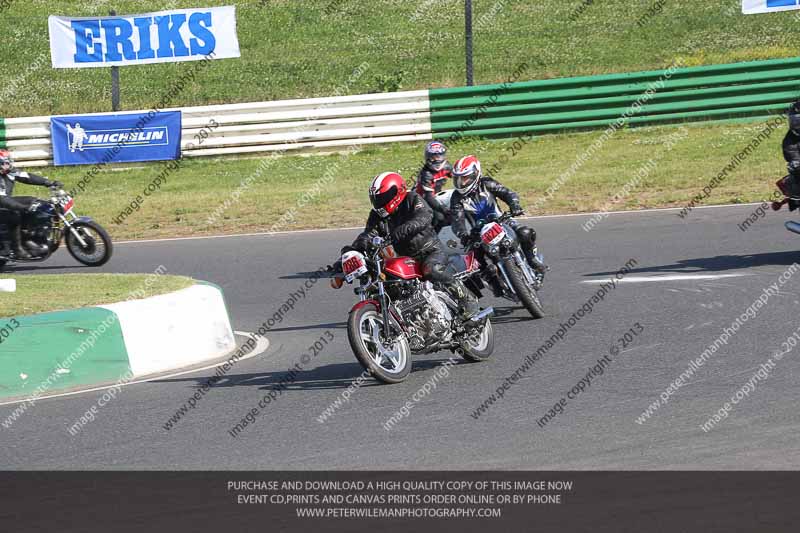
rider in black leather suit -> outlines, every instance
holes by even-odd
[[[23,216],[30,208],[35,199],[26,197],[18,198],[12,198],[14,187],[16,182],[45,187],[62,186],[60,182],[49,180],[42,176],[22,171],[15,167],[9,152],[5,150],[0,150],[0,224],[8,225],[12,249],[16,257],[23,258],[31,257],[21,244],[21,230],[20,226]]]
[[[461,281],[455,279],[448,266],[448,261],[443,246],[432,225],[433,212],[424,199],[413,191],[407,191],[401,175],[391,172],[381,174],[376,177],[370,190],[370,196],[374,208],[370,213],[364,231],[356,238],[351,247],[343,248],[342,253],[353,249],[363,252],[369,247],[373,237],[378,236],[390,238],[398,254],[414,257],[423,264],[423,272],[426,279],[442,283],[457,301],[463,318],[467,319],[475,315],[479,310],[475,297],[469,292]]]

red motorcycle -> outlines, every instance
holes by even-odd
[[[386,383],[399,383],[409,375],[412,364],[411,354],[424,354],[448,349],[473,362],[484,361],[490,357],[494,348],[493,330],[489,317],[494,311],[489,307],[465,323],[459,316],[458,305],[446,290],[438,284],[423,280],[422,265],[412,257],[397,257],[389,244],[380,237],[375,237],[366,255],[356,250],[345,252],[341,259],[343,274],[336,276],[331,284],[336,288],[358,281],[360,286],[354,290],[360,299],[350,311],[348,322],[348,337],[353,352],[363,367],[377,379]],[[465,280],[479,273],[479,266],[473,254],[449,256],[449,265],[457,279]]]

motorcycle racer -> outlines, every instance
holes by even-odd
[[[785,196],[789,198],[788,204],[790,210],[794,210],[800,207],[800,101],[794,103],[790,106],[787,114],[788,116],[789,128],[782,142],[782,148],[784,157],[787,163],[788,175],[777,182],[778,187]]]
[[[421,195],[433,211],[433,224],[437,233],[444,227],[450,224],[449,209],[436,200],[436,194],[440,192],[447,181],[452,175],[452,166],[446,159],[447,148],[442,142],[432,141],[426,145],[424,153],[425,160],[417,178],[416,193]]]
[[[0,150],[0,224],[6,224],[9,228],[12,250],[19,258],[29,258],[30,254],[26,251],[21,240],[21,222],[23,214],[30,210],[33,205],[32,199],[24,197],[20,199],[12,198],[15,182],[44,187],[63,187],[59,181],[52,181],[42,176],[22,171],[15,166],[9,150]]]
[[[497,203],[497,197],[508,205],[512,216],[520,216],[524,214],[518,195],[489,176],[482,174],[480,161],[472,154],[458,160],[453,168],[455,190],[451,198],[451,207],[452,230],[465,246],[471,240],[466,223],[474,224],[476,220],[485,219],[491,215],[501,215],[502,211]],[[534,252],[536,233],[534,229],[511,220],[508,224],[517,232],[525,258],[532,267],[542,273],[547,267],[539,261]]]
[[[364,231],[356,238],[351,247],[345,247],[341,253],[351,250],[365,251],[376,236],[389,237],[394,245],[398,254],[411,256],[423,264],[424,278],[443,284],[457,301],[462,318],[467,320],[479,312],[477,301],[460,280],[455,279],[447,267],[447,258],[444,252],[444,247],[432,226],[433,212],[427,203],[416,192],[408,190],[402,176],[395,172],[384,172],[374,178],[368,193],[373,207],[368,218]]]

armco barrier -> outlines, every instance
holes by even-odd
[[[788,103],[800,97],[800,58],[785,59],[648,71],[631,73],[555,79],[448,89],[434,89],[430,91],[431,124],[434,137],[445,139],[473,135],[510,135],[525,132],[542,133],[606,127],[626,114],[628,125],[648,125],[675,122],[763,117],[786,108]]]
[[[14,318],[20,325],[4,341],[0,350],[0,399],[38,398],[65,391],[80,390],[115,383],[125,376],[131,379],[156,375],[221,359],[235,350],[236,345],[222,293],[218,287],[208,284],[198,284],[176,292],[144,299],[94,307]]]
[[[184,156],[211,156],[260,152],[275,152],[309,150],[335,150],[354,144],[410,141],[431,138],[428,106],[428,90],[415,91],[307,99],[180,108],[183,126],[181,143]],[[37,117],[8,118],[0,122],[6,129],[0,129],[0,147],[7,146],[16,159],[26,166],[40,166],[52,164],[49,115]],[[204,129],[209,135],[201,142],[194,136]],[[212,128],[208,127],[213,120],[217,125]]]
[[[182,147],[186,157],[293,151],[333,151],[350,145],[422,140],[434,137],[445,139],[464,136],[505,136],[528,132],[545,133],[607,127],[625,113],[629,126],[662,124],[674,122],[760,118],[785,109],[788,103],[800,97],[800,57],[784,59],[592,76],[564,78],[468,87],[319,98],[181,108],[183,115]],[[49,116],[0,119],[0,147],[7,146],[18,160],[28,166],[51,165]],[[207,129],[208,137],[201,143],[194,137],[213,121],[219,126]]]

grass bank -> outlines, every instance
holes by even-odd
[[[92,216],[108,228],[114,240],[350,226],[363,224],[369,209],[367,190],[371,178],[380,171],[395,170],[407,177],[417,172],[424,142],[371,147],[352,153],[321,156],[289,156],[274,158],[187,160],[154,195],[144,196],[143,191],[163,167],[162,163],[140,164],[126,169],[105,169],[77,199],[77,212]],[[537,137],[519,147],[514,140],[468,140],[451,150],[451,161],[470,152],[478,154],[486,170],[497,164],[496,178],[519,192],[530,215],[684,206],[708,184],[764,127],[763,123],[731,123],[622,129],[593,151],[592,158],[581,157],[603,135],[601,131]],[[759,201],[771,195],[774,181],[785,173],[780,144],[784,130],[782,126],[747,157],[698,205]],[[79,181],[86,168],[62,167],[43,171],[70,186]],[[35,194],[44,190],[20,185],[16,194]],[[114,222],[127,208],[130,213],[120,224]],[[553,185],[566,175],[563,185],[552,191]]]
[[[0,316],[18,316],[119,302],[131,299],[139,299],[172,292],[191,286],[195,282],[188,277],[148,274],[70,274],[66,275],[31,275],[17,276],[17,291],[13,293],[0,293]]]
[[[272,100],[464,85],[463,31],[463,0],[251,0],[236,2],[241,58],[213,61],[170,103],[175,106]],[[686,66],[796,56],[796,24],[792,12],[744,17],[739,0],[606,0],[590,3],[583,0],[477,0],[474,4],[474,49],[475,81],[479,84],[503,81],[522,60],[531,65],[526,74],[532,79],[641,70],[662,67],[670,63],[687,43],[699,43],[698,50],[686,58]],[[6,74],[7,82],[0,90],[0,117],[110,111],[110,78],[108,69],[52,69],[50,65],[47,15],[82,16],[106,15],[112,6],[118,13],[133,14],[166,9],[165,2],[150,1],[76,2],[72,0],[12,1],[0,16],[0,32],[7,53],[0,54],[0,70]],[[169,63],[121,68],[122,109],[150,109],[192,63]],[[174,8],[198,7],[196,0],[177,0],[167,3]],[[232,4],[227,0],[202,2],[204,7]]]

